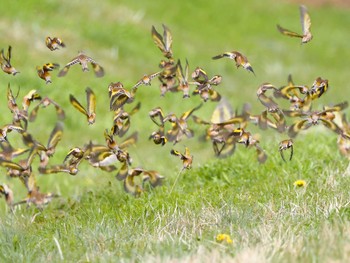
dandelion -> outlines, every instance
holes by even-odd
[[[232,244],[233,242],[230,236],[226,234],[218,234],[216,238],[216,241],[221,243],[224,242],[229,243],[227,244]]]
[[[294,182],[293,185],[297,187],[305,187],[306,185],[306,181],[304,180],[298,180]]]

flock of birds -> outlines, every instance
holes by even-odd
[[[311,86],[294,84],[290,74],[286,85],[278,88],[270,83],[262,83],[256,93],[265,110],[258,114],[252,114],[250,104],[244,104],[242,111],[234,113],[230,103],[215,89],[222,81],[222,75],[209,76],[202,67],[196,67],[190,75],[188,60],[184,63],[174,58],[172,48],[172,35],[168,27],[163,24],[163,34],[159,33],[153,25],[151,32],[152,38],[164,57],[159,64],[159,71],[142,77],[130,90],[126,89],[121,82],[110,83],[108,87],[110,111],[114,112],[112,127],[104,132],[105,144],[96,144],[91,141],[82,147],[75,147],[69,150],[61,164],[51,164],[50,159],[54,154],[57,146],[62,137],[65,111],[58,103],[48,97],[43,97],[34,90],[23,96],[22,105],[17,103],[19,94],[14,95],[9,83],[7,95],[8,107],[12,115],[12,123],[0,127],[0,165],[6,169],[8,176],[20,178],[28,192],[27,197],[15,203],[13,192],[7,184],[0,184],[0,192],[5,198],[6,202],[11,209],[20,204],[33,204],[39,208],[50,202],[57,194],[40,192],[32,166],[34,160],[39,160],[37,171],[41,174],[66,173],[76,175],[79,171],[79,165],[84,161],[95,167],[108,172],[117,171],[116,179],[123,181],[125,191],[138,197],[144,190],[144,183],[149,182],[152,187],[160,186],[165,178],[156,171],[139,168],[132,168],[132,159],[127,150],[128,146],[136,143],[138,138],[137,132],[130,135],[121,142],[117,142],[116,137],[123,137],[129,130],[131,116],[140,110],[140,103],[136,104],[129,112],[124,109],[125,104],[134,104],[138,88],[143,85],[150,86],[153,79],[159,78],[161,97],[168,92],[183,92],[183,98],[199,95],[203,101],[215,101],[217,105],[210,120],[203,120],[194,114],[206,103],[198,105],[179,115],[165,114],[162,108],[157,107],[149,111],[149,117],[156,126],[156,130],[148,137],[157,145],[163,146],[171,141],[174,145],[185,138],[192,138],[195,134],[188,124],[190,117],[196,124],[206,126],[206,139],[211,141],[215,156],[225,157],[233,154],[237,144],[242,144],[247,148],[252,148],[256,150],[258,162],[263,163],[267,160],[266,152],[261,148],[258,138],[249,131],[249,125],[254,124],[263,130],[270,129],[286,134],[289,138],[280,142],[279,149],[283,161],[292,160],[293,154],[293,139],[302,131],[320,124],[339,135],[338,144],[341,153],[350,158],[350,125],[342,113],[340,124],[335,121],[336,116],[348,106],[348,102],[343,102],[333,106],[326,106],[321,110],[312,110],[313,103],[328,91],[328,80],[320,77],[314,80]],[[27,129],[29,124],[35,120],[40,110],[51,105],[56,108],[57,122],[50,135],[47,144],[38,141]],[[85,116],[89,125],[93,125],[96,117],[96,96],[91,88],[86,88],[86,107],[70,93],[69,100],[73,107]],[[92,58],[81,52],[59,71],[58,77],[66,76],[71,66],[80,64],[84,72],[89,70],[89,63],[97,77],[104,77],[104,68]],[[292,32],[277,25],[277,29],[284,35],[301,38],[302,43],[307,43],[313,39],[310,31],[311,21],[305,6],[300,6],[300,12],[303,34]],[[246,56],[236,50],[212,56],[214,60],[225,58],[233,60],[237,68],[241,67],[254,75],[254,71]],[[1,49],[0,60],[1,68],[5,73],[15,75],[19,73],[11,64],[12,49],[9,45],[6,55]],[[36,68],[38,76],[48,84],[52,82],[51,71],[60,68],[58,64],[48,63]],[[188,147],[183,152],[173,149],[169,153],[181,159],[183,165],[179,174],[185,169],[191,169],[193,158]],[[46,37],[46,45],[52,52],[65,47],[65,43],[59,38]],[[19,133],[23,142],[23,148],[14,148],[8,135],[11,131]],[[287,118],[295,120],[291,125],[287,125]],[[288,149],[290,153],[289,158],[285,158],[284,153]],[[288,105],[288,109],[283,108],[281,100]],[[25,159],[17,160],[19,156],[27,154]],[[30,107],[35,101],[39,101],[34,107]]]

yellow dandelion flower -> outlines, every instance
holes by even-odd
[[[216,241],[222,243],[220,242],[225,242],[229,244],[232,244],[233,242],[230,236],[226,234],[218,234],[216,238]]]
[[[306,181],[304,180],[298,180],[294,182],[293,185],[297,187],[305,187],[306,185]]]

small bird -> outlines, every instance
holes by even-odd
[[[186,169],[190,169],[192,168],[193,156],[191,155],[189,150],[188,147],[185,147],[185,152],[183,154],[176,150],[172,149],[170,153],[173,155],[180,157],[180,158],[183,162],[183,166],[182,170]]]
[[[172,142],[174,142],[174,145],[180,141],[183,135],[186,135],[186,137],[190,138],[194,136],[194,134],[193,130],[188,128],[187,121],[194,111],[198,110],[202,105],[202,102],[201,104],[194,108],[183,113],[179,118],[174,114],[170,114],[165,117],[163,121],[164,123],[168,121],[172,124],[172,128],[171,129],[167,131],[167,139]]]
[[[179,90],[183,92],[183,98],[189,98],[189,83],[188,79],[189,75],[189,65],[187,59],[186,62],[185,69],[183,70],[180,59],[178,60],[176,68],[176,76],[178,79],[179,84],[178,89]]]
[[[130,91],[126,90],[121,82],[117,82],[115,83],[111,83],[108,87],[110,102],[110,110],[112,111],[116,111],[120,108],[123,107],[124,104],[128,103],[132,103],[134,100],[134,94],[129,92]]]
[[[0,144],[1,149],[4,151],[0,152],[0,159],[8,160],[12,160],[12,159],[25,153],[29,151],[31,149],[27,148],[13,148],[11,144],[7,141],[2,141]]]
[[[103,67],[98,64],[95,60],[90,57],[86,55],[82,52],[79,52],[78,56],[74,58],[68,63],[66,65],[63,69],[59,72],[58,77],[62,77],[66,75],[71,66],[76,64],[80,64],[82,67],[83,72],[89,71],[88,67],[88,63],[92,63],[91,64],[95,73],[96,77],[103,77],[104,75],[104,71]]]
[[[288,150],[286,149],[291,149],[290,156],[289,160],[291,161],[293,156],[293,140],[291,139],[287,139],[282,141],[281,141],[279,145],[279,151],[282,158],[285,163],[286,161],[284,157],[283,151]]]
[[[11,64],[11,55],[12,47],[10,46],[9,45],[7,55],[5,56],[3,48],[1,51],[0,56],[0,62],[1,68],[5,73],[15,75],[20,72],[15,69]]]
[[[59,195],[52,193],[42,193],[39,191],[39,187],[36,187],[29,191],[28,190],[28,194],[26,198],[25,199],[14,204],[12,205],[16,206],[22,204],[27,204],[27,206],[31,206],[29,205],[33,204],[40,210],[41,210],[45,207],[44,206],[51,202],[53,198],[55,198],[59,197]]]
[[[321,111],[310,111],[306,112],[298,111],[283,111],[285,115],[292,117],[301,117],[302,119],[297,121],[289,127],[288,132],[289,137],[293,138],[297,136],[297,135],[301,130],[305,130],[313,126],[322,123],[326,127],[336,133],[342,136],[349,137],[334,121],[335,116],[333,112],[339,112],[348,107],[348,102],[347,101],[340,103],[331,107],[326,107]]]
[[[47,63],[40,67],[38,66],[36,67],[38,76],[42,79],[46,81],[46,84],[52,83],[51,78],[51,76],[50,71],[54,71],[52,70],[59,68],[59,64],[55,63]]]
[[[140,85],[144,85],[149,86],[151,85],[151,80],[156,77],[160,75],[161,71],[154,73],[147,75],[147,74],[142,77],[132,88],[131,93],[135,94],[137,90],[137,89]]]
[[[163,36],[160,35],[156,30],[154,26],[152,26],[151,34],[155,44],[156,44],[166,58],[171,59],[173,55],[172,48],[172,36],[170,31],[167,26],[166,27],[163,23]]]
[[[55,37],[52,38],[48,36],[47,38],[46,36],[46,46],[52,51],[59,49],[61,46],[62,48],[66,47],[65,43],[59,38]]]
[[[232,133],[237,139],[237,143],[239,143],[244,144],[246,148],[250,148],[254,146],[256,150],[257,156],[259,163],[263,163],[266,162],[267,158],[267,156],[265,152],[259,145],[259,140],[255,138],[251,134],[251,133],[247,131],[242,128],[236,128]]]
[[[56,103],[56,102],[51,99],[47,97],[45,97],[33,108],[29,116],[29,121],[32,122],[36,120],[38,113],[39,110],[42,106],[42,108],[46,108],[47,106],[52,105],[54,106],[56,111],[57,117],[60,120],[64,120],[65,118],[65,113],[62,107]]]
[[[275,94],[279,92],[279,90],[271,84],[269,83],[262,83],[264,84],[260,85],[257,91],[257,95],[260,102],[266,107],[269,112],[275,112],[279,111],[279,107],[277,103],[271,98],[265,95],[266,91],[269,90],[273,90]]]
[[[311,89],[310,87],[310,91],[311,99],[319,98],[328,90],[329,84],[327,79],[323,79],[320,77],[318,77],[313,83]]]
[[[166,137],[164,133],[164,118],[165,118],[162,110],[160,107],[156,107],[149,112],[149,115],[152,121],[159,127],[158,131],[154,131],[150,136],[149,139],[152,139],[155,144],[160,144],[163,146],[167,143],[168,139]]]
[[[242,66],[245,69],[251,72],[255,75],[255,72],[254,72],[252,67],[248,61],[247,57],[237,51],[233,51],[231,52],[226,52],[213,57],[211,58],[215,60],[218,59],[220,59],[226,57],[230,59],[235,60],[236,64],[237,69],[238,68]]]
[[[94,123],[96,118],[96,112],[95,114],[96,106],[96,98],[94,93],[91,88],[87,87],[86,90],[87,108],[84,108],[76,98],[71,94],[70,95],[70,101],[73,106],[87,117],[88,123],[90,125]]]
[[[13,192],[10,188],[10,187],[5,184],[1,184],[3,185],[0,185],[0,194],[4,195],[6,203],[11,210],[13,206],[13,204],[14,199]]]
[[[49,137],[48,142],[46,148],[46,153],[50,158],[55,153],[56,147],[58,143],[62,138],[63,132],[63,123],[61,122],[57,122]]]
[[[16,132],[23,133],[25,131],[22,127],[10,124],[6,125],[0,128],[0,142],[8,141],[7,140],[7,134],[13,130],[18,131]]]
[[[312,40],[313,36],[311,33],[310,29],[311,27],[311,20],[309,15],[307,11],[307,9],[304,5],[300,5],[300,16],[302,28],[302,34],[297,33],[284,28],[279,25],[277,25],[277,27],[278,31],[285,35],[292,37],[296,37],[301,38],[301,43],[307,43]]]
[[[141,106],[141,105],[140,101],[130,112],[124,111],[123,107],[119,108],[115,111],[114,110],[113,125],[110,131],[114,134],[112,135],[117,135],[121,137],[129,130],[130,126],[130,117],[137,112],[138,112]]]

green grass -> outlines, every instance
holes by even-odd
[[[78,175],[37,175],[37,181],[42,191],[59,193],[61,197],[54,200],[42,212],[34,207],[17,209],[13,214],[7,212],[5,202],[0,202],[0,262],[38,262],[45,261],[88,262],[132,261],[153,262],[176,261],[191,262],[318,262],[345,261],[350,255],[350,240],[349,180],[348,160],[340,155],[337,148],[337,136],[322,127],[314,127],[295,138],[295,152],[292,162],[283,163],[278,152],[278,142],[288,136],[269,131],[261,131],[250,125],[252,131],[261,135],[261,145],[269,157],[263,166],[257,162],[254,150],[238,145],[234,155],[225,159],[215,159],[210,142],[199,142],[198,137],[205,132],[204,128],[189,122],[197,137],[183,140],[173,148],[181,151],[188,145],[194,156],[193,170],[182,172],[174,188],[170,193],[182,164],[180,160],[170,155],[171,143],[161,147],[148,141],[148,137],[156,128],[147,115],[150,109],[160,105],[166,114],[172,112],[179,114],[199,104],[201,100],[194,96],[185,101],[179,93],[169,93],[160,99],[157,80],[153,80],[151,87],[140,87],[135,100],[142,103],[141,111],[132,116],[132,126],[129,132],[139,131],[139,142],[129,150],[133,160],[133,167],[158,170],[165,178],[164,186],[154,189],[149,189],[137,199],[124,192],[122,183],[115,179],[115,173],[104,172],[82,163]],[[224,82],[216,88],[236,108],[240,109],[244,102],[252,103],[252,112],[259,113],[264,109],[255,96],[259,84],[270,82],[278,87],[284,85],[290,72],[297,84],[311,84],[318,75],[331,81],[329,91],[313,105],[316,110],[325,105],[337,103],[349,98],[347,60],[349,56],[347,26],[350,22],[348,10],[331,7],[309,7],[314,38],[309,44],[301,46],[298,39],[290,39],[279,34],[275,27],[276,23],[300,31],[298,6],[287,2],[257,1],[246,2],[216,1],[148,1],[104,1],[98,5],[93,1],[70,1],[8,2],[0,23],[0,48],[6,48],[11,43],[13,50],[12,64],[22,73],[14,77],[0,74],[0,81],[3,92],[0,98],[1,126],[12,120],[7,107],[6,89],[9,81],[14,92],[20,87],[20,98],[31,89],[37,89],[42,96],[49,96],[63,106],[67,113],[64,135],[51,162],[60,163],[70,148],[83,145],[90,140],[104,144],[103,131],[111,126],[113,115],[107,108],[109,83],[121,81],[128,89],[145,74],[157,71],[162,55],[152,41],[150,30],[153,24],[160,31],[162,22],[171,29],[174,41],[173,46],[175,58],[188,59],[191,71],[197,66],[203,67],[209,75],[221,74]],[[105,68],[107,74],[100,80],[91,73],[82,73],[79,67],[72,67],[66,78],[58,78],[53,73],[53,84],[47,85],[36,76],[35,66],[52,61],[63,65],[76,55],[82,49]],[[94,125],[88,126],[83,116],[69,104],[68,95],[72,94],[80,100],[84,100],[84,90],[89,85],[97,95],[97,119]],[[53,109],[40,111],[37,121],[28,127],[39,141],[45,143],[56,120]],[[256,73],[256,77],[241,69],[237,70],[231,60],[213,61],[210,57],[229,50],[239,50],[248,57]],[[43,43],[47,35],[62,37],[67,44],[67,48],[54,52],[49,51]],[[18,201],[27,194],[19,180],[7,178],[3,167],[1,181],[11,186]],[[198,112],[198,116],[208,120],[216,104],[208,101]],[[234,244],[217,243],[214,238],[221,233],[230,234]],[[308,183],[306,188],[295,188],[292,183],[298,179],[303,179]],[[12,132],[9,140],[21,138]]]

